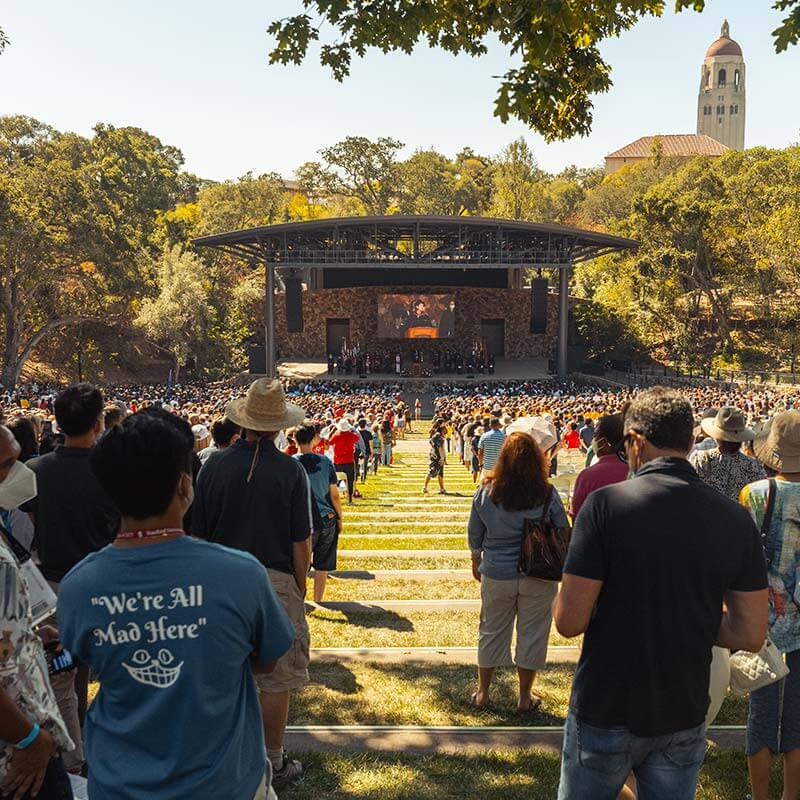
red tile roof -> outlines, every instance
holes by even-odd
[[[648,158],[652,156],[654,143],[657,139],[661,144],[663,156],[668,157],[719,156],[725,153],[729,148],[708,135],[698,134],[674,134],[670,135],[646,136],[638,139],[622,148],[607,155],[606,158]]]

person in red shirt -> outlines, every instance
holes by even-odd
[[[589,494],[599,488],[626,480],[628,473],[628,466],[619,459],[617,455],[622,443],[623,435],[623,414],[601,416],[596,426],[593,445],[599,461],[584,470],[577,477],[571,502],[571,514],[574,520]]]
[[[579,449],[580,445],[580,437],[577,423],[573,422],[569,424],[569,430],[564,435],[562,439],[562,444],[568,449]]]
[[[355,479],[355,449],[359,440],[360,436],[346,418],[342,420],[336,425],[336,432],[329,438],[329,444],[334,448],[334,464],[337,472],[341,472],[346,475],[348,488],[348,503],[352,505]]]

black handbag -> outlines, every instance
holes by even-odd
[[[551,581],[558,581],[562,579],[564,565],[571,537],[571,527],[556,526],[547,516],[548,503],[542,518],[538,520],[525,519],[518,563],[520,572],[526,576]]]

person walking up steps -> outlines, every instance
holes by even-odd
[[[429,482],[433,478],[437,478],[440,488],[440,494],[446,494],[444,483],[444,468],[446,464],[446,455],[443,431],[445,423],[439,422],[433,428],[429,442],[430,446],[429,469],[423,489],[423,494],[427,494]]]
[[[490,430],[486,431],[480,438],[478,446],[478,453],[480,466],[484,477],[493,470],[506,437],[505,433],[501,428],[501,422],[499,418],[495,417],[490,421]]]
[[[342,508],[335,467],[328,457],[312,453],[313,446],[318,437],[315,427],[311,424],[296,429],[296,439],[301,453],[294,456],[303,466],[308,474],[312,490],[322,521],[322,529],[314,532],[312,547],[312,565],[314,569],[314,602],[322,603],[329,571],[336,570],[338,540],[342,527]]]

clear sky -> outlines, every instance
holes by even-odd
[[[584,166],[600,164],[604,155],[644,134],[695,132],[700,67],[707,46],[717,37],[723,17],[729,18],[732,37],[742,45],[747,65],[747,145],[785,146],[800,139],[800,105],[796,101],[800,79],[800,46],[779,56],[774,53],[770,33],[780,21],[769,0],[710,0],[702,15],[690,11],[647,20],[603,48],[613,68],[613,89],[597,98],[592,136],[548,145],[519,122],[504,125],[492,116],[497,76],[507,69],[510,60],[498,45],[483,59],[469,59],[419,47],[412,56],[372,54],[354,64],[350,79],[338,85],[315,56],[299,67],[268,66],[267,24],[300,8],[299,0],[74,0],[4,0],[0,5],[0,24],[12,41],[0,61],[0,113],[30,114],[56,127],[89,135],[95,122],[140,126],[183,151],[187,168],[209,179],[234,178],[246,172],[278,171],[288,178],[300,163],[317,158],[317,150],[348,135],[392,136],[406,143],[408,151],[431,146],[451,156],[465,145],[490,156],[519,135],[527,136],[542,167],[553,172],[572,162]]]

